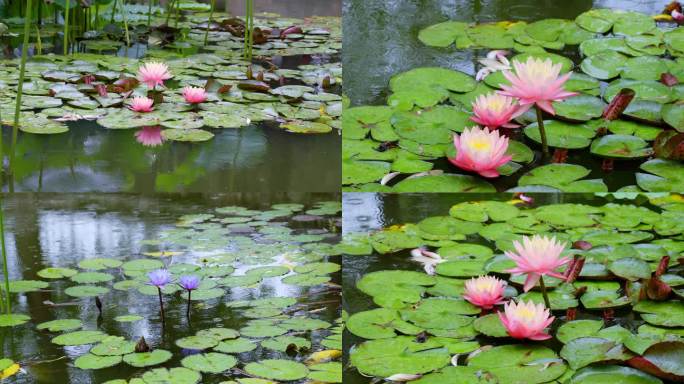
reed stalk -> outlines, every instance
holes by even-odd
[[[69,14],[70,0],[66,0],[65,8],[64,13],[65,14],[64,19],[64,26],[63,47],[63,53],[65,57],[68,53],[68,47],[69,45],[68,40],[69,18]]]
[[[32,0],[27,0],[27,8],[25,16],[24,31],[20,69],[17,91],[13,129],[12,130],[12,137],[10,153],[10,166],[9,173],[12,173],[15,155],[15,149],[20,121],[21,105],[25,75],[25,70],[27,58],[31,22]]]
[[[3,261],[3,267],[4,287],[5,293],[4,297],[5,301],[4,308],[7,314],[11,314],[11,303],[9,285],[9,280],[8,263],[5,240],[4,223],[4,217],[2,205],[2,200],[0,197],[0,243]],[[27,0],[30,2],[32,0]]]
[[[211,8],[208,23],[207,28],[205,32],[204,41],[204,46],[206,46],[208,41],[208,36],[212,21],[215,7],[215,0],[211,0]]]

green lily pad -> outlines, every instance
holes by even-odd
[[[251,351],[257,348],[258,344],[251,340],[243,338],[234,338],[236,339],[225,340],[221,341],[218,345],[214,347],[215,351],[226,353],[242,353]]]
[[[93,344],[101,341],[107,337],[107,335],[99,331],[91,331],[85,330],[83,331],[78,331],[66,333],[55,337],[50,341],[55,344],[65,346],[72,346],[88,344]]]
[[[585,58],[580,65],[580,67],[584,73],[597,79],[606,80],[617,77],[621,72],[627,57],[620,53],[611,50],[607,50]]]
[[[157,365],[164,363],[172,358],[172,353],[168,351],[161,349],[157,349],[150,352],[133,353],[129,354],[123,356],[123,361],[128,364],[134,367],[145,367]]]
[[[37,329],[42,330],[47,330],[51,332],[55,332],[70,331],[75,330],[80,328],[84,325],[80,320],[76,319],[59,319],[41,323],[36,326]]]
[[[435,284],[435,278],[422,273],[411,271],[402,271],[395,270],[391,271],[379,271],[366,274],[357,284],[357,288],[361,291],[373,297],[376,304],[389,308],[404,308],[406,303],[416,303],[420,301],[422,295],[428,287]]]
[[[73,269],[65,268],[45,268],[37,272],[37,275],[43,278],[52,279],[59,279],[75,275],[78,271]]]
[[[639,158],[651,156],[653,154],[653,150],[645,140],[636,136],[626,135],[605,135],[593,141],[590,149],[592,154],[612,158]]]
[[[162,368],[158,368],[147,371],[142,376],[144,383],[149,384],[195,384],[200,382],[202,378],[201,374],[197,371],[182,367],[170,368],[172,369]]]
[[[84,355],[80,356],[74,361],[74,365],[80,369],[101,369],[111,367],[119,364],[122,360],[121,356],[99,356],[88,353]]]
[[[198,354],[187,356],[181,360],[181,364],[185,367],[196,371],[210,373],[219,373],[224,372],[235,366],[237,363],[237,359],[233,356],[221,353],[207,353],[205,354]]]
[[[91,348],[90,353],[94,355],[103,356],[120,356],[132,353],[135,351],[136,343],[132,341],[127,340],[122,337],[115,337],[113,336],[108,338],[104,339],[98,344]]]
[[[15,280],[9,282],[9,288],[10,292],[15,293],[34,292],[49,287],[49,283],[43,281],[33,280]]]
[[[556,338],[561,342],[565,344],[574,339],[596,335],[603,326],[604,325],[603,321],[597,320],[590,320],[584,319],[582,320],[576,320],[565,323],[559,327],[556,334]]]
[[[598,337],[580,337],[568,341],[563,347],[560,352],[560,356],[566,360],[572,369],[579,369],[592,363],[606,361],[611,361],[615,360],[622,361],[626,360],[633,356],[620,344],[610,340]]]
[[[90,284],[94,283],[107,282],[113,280],[114,276],[110,274],[106,273],[98,272],[81,272],[71,277],[70,279],[75,282],[81,284]]]
[[[557,116],[575,121],[588,121],[595,118],[601,117],[606,106],[606,104],[598,97],[586,95],[579,95],[567,99],[561,102],[554,102],[552,104]]]
[[[121,266],[123,262],[119,260],[106,258],[94,258],[92,259],[86,259],[79,262],[78,267],[85,269],[98,270],[102,270],[112,268],[117,268]]]
[[[168,140],[174,141],[191,142],[201,142],[206,141],[211,139],[215,136],[210,132],[198,129],[167,129],[162,132],[162,135]]]
[[[662,381],[648,374],[633,368],[623,366],[609,365],[598,365],[583,368],[577,371],[569,382],[569,384],[613,384],[617,382],[628,384],[662,384]]]
[[[471,357],[468,362],[468,367],[477,368],[487,371],[501,382],[510,383],[544,383],[549,382],[561,376],[566,371],[566,366],[551,349],[538,345],[504,345],[491,348]]]
[[[64,293],[70,296],[75,297],[83,298],[88,297],[94,297],[103,295],[109,292],[109,288],[90,285],[78,285],[65,289]]]
[[[26,315],[20,314],[0,314],[0,327],[11,327],[21,325],[29,321],[30,321],[30,317]]]
[[[416,342],[412,336],[400,336],[392,338],[372,340],[356,345],[350,352],[350,363],[365,375],[383,377],[389,377],[395,374],[424,374],[439,369],[448,365],[450,360],[450,355],[447,349],[441,346],[441,344],[430,339],[423,343]]]
[[[474,176],[457,174],[445,174],[441,175],[431,175],[405,179],[401,181],[394,186],[393,191],[398,193],[421,192],[432,192],[436,193],[441,192],[461,193],[468,192],[496,192],[495,188],[487,182]]]
[[[287,381],[298,380],[308,376],[309,372],[308,368],[304,365],[295,361],[279,359],[268,359],[246,364],[243,370],[252,375],[268,379]]]
[[[215,339],[204,336],[189,336],[176,340],[175,343],[178,347],[186,349],[198,350],[202,350],[212,348],[218,345],[219,341]]]
[[[589,191],[604,192],[608,190],[607,186],[600,180],[579,180],[590,174],[590,170],[578,165],[562,163],[555,163],[536,168],[525,174],[519,179],[518,184],[521,186],[527,186],[536,185],[549,186],[567,192],[585,192]]]
[[[651,270],[649,264],[642,260],[637,258],[625,257],[612,262],[609,266],[609,270],[615,275],[631,281],[636,281],[642,279],[647,279],[651,277]]]
[[[551,147],[571,149],[587,148],[591,143],[591,139],[597,134],[595,130],[585,125],[576,125],[554,120],[545,120],[544,127],[547,135],[548,145]],[[536,142],[541,144],[541,137],[537,123],[532,123],[524,129],[525,135]]]

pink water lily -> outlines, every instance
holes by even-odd
[[[192,104],[198,104],[203,102],[207,100],[207,93],[204,88],[187,86],[183,88],[182,94],[186,102]]]
[[[543,331],[554,321],[554,317],[550,316],[550,312],[542,303],[536,304],[532,301],[527,302],[521,301],[517,303],[512,301],[504,305],[504,313],[498,312],[497,313],[509,336],[518,339],[544,340],[552,337],[548,334]]]
[[[556,101],[560,101],[566,98],[577,95],[577,93],[566,91],[563,86],[572,74],[570,73],[559,76],[562,66],[560,63],[554,65],[550,59],[543,60],[529,57],[524,64],[514,59],[513,66],[515,69],[515,74],[508,70],[503,71],[504,76],[511,82],[511,85],[501,84],[502,91],[498,91],[502,95],[517,98],[521,106],[525,111],[535,104],[541,109],[553,115],[556,115],[551,103]]]
[[[492,309],[494,305],[504,304],[503,295],[506,286],[506,282],[492,276],[480,276],[476,278],[473,278],[465,283],[465,290],[463,298],[473,304],[484,309]]]
[[[516,263],[516,267],[506,271],[516,275],[526,274],[527,276],[523,289],[526,293],[537,284],[542,276],[546,275],[562,279],[566,278],[561,274],[555,271],[556,269],[569,262],[569,258],[560,256],[565,247],[565,244],[558,242],[555,237],[550,237],[535,235],[532,237],[523,237],[522,242],[512,241],[516,252],[509,251],[505,251],[505,254]]]
[[[140,82],[145,83],[150,89],[154,89],[157,86],[163,86],[165,80],[172,78],[167,65],[163,63],[157,62],[150,62],[146,63],[139,67],[137,77]]]
[[[135,133],[136,141],[141,144],[145,146],[153,147],[157,146],[162,145],[165,139],[162,133],[162,129],[158,126],[152,127],[144,127],[140,130]]]
[[[509,122],[513,119],[524,113],[524,109],[518,105],[516,99],[495,93],[491,93],[486,95],[480,95],[472,105],[474,116],[471,117],[471,120],[492,130],[500,127],[509,128],[515,128],[520,126]]]
[[[145,113],[153,111],[153,105],[154,101],[152,99],[145,97],[134,97],[131,102],[130,109],[136,112]]]
[[[475,172],[484,177],[491,178],[499,176],[497,168],[505,164],[511,160],[512,156],[506,154],[509,141],[507,137],[499,135],[498,131],[490,131],[486,128],[482,129],[476,126],[470,129],[466,128],[461,135],[454,135],[454,145],[457,152],[455,158],[448,159],[451,163],[462,169]]]

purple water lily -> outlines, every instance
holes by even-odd
[[[191,295],[192,291],[198,289],[200,282],[200,277],[193,275],[185,275],[180,277],[178,284],[188,292],[188,300],[186,314],[189,320],[190,315],[190,311]]]
[[[148,284],[155,286],[158,288],[162,288],[171,282],[171,274],[165,269],[157,269],[147,274],[149,279]]]
[[[184,275],[179,278],[179,285],[186,290],[190,291],[194,290],[198,288],[200,283],[200,279],[198,276],[192,275]]]
[[[165,324],[165,320],[163,303],[162,294],[162,288],[171,282],[172,278],[170,273],[165,269],[158,269],[147,274],[149,279],[148,284],[157,287],[159,299],[162,324],[163,325]]]

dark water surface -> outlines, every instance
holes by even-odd
[[[64,288],[73,284],[66,279],[51,281],[49,289],[23,294],[13,294],[13,312],[29,315],[32,321],[21,326],[0,328],[0,334],[3,356],[17,361],[27,372],[2,381],[9,383],[87,384],[122,378],[128,379],[156,367],[134,368],[122,363],[114,367],[97,370],[84,370],[73,367],[73,359],[89,350],[89,345],[65,347],[50,343],[50,339],[58,334],[35,330],[35,324],[55,319],[72,318],[81,319],[86,330],[100,330],[108,334],[136,340],[143,335],[150,346],[171,351],[175,357],[159,367],[177,367],[181,358],[190,352],[173,345],[176,339],[213,327],[241,328],[248,319],[240,315],[241,309],[226,308],[224,302],[279,296],[295,297],[298,301],[296,313],[332,322],[339,316],[339,290],[320,285],[309,288],[283,284],[279,278],[267,278],[255,288],[230,288],[222,298],[193,302],[190,323],[185,316],[186,301],[176,295],[165,295],[167,326],[162,332],[156,297],[143,295],[135,290],[123,291],[112,290],[102,297],[104,306],[103,315],[99,320],[94,299],[78,299],[64,294]],[[35,273],[46,267],[74,267],[83,259],[99,257],[127,260],[141,258],[141,253],[151,250],[142,240],[158,239],[161,233],[173,227],[179,217],[187,214],[214,213],[214,208],[235,205],[267,211],[272,204],[294,202],[304,204],[308,209],[317,202],[338,200],[339,196],[335,194],[272,193],[268,194],[232,194],[228,195],[170,194],[151,197],[123,194],[77,194],[73,195],[33,194],[15,194],[4,198],[5,228],[9,265],[10,279],[41,280]],[[336,219],[327,215],[324,220],[301,222],[286,219],[283,224],[295,229],[294,234],[335,231]],[[260,347],[250,353],[236,354],[240,368],[247,362],[265,358],[286,358],[283,354]],[[203,252],[190,251],[182,256],[160,259],[166,263],[198,262]],[[113,317],[130,313],[141,315],[145,319],[130,323],[116,322]],[[203,375],[202,383],[217,383],[231,378],[227,375]],[[328,330],[311,332],[312,345],[329,334]],[[234,263],[237,275],[256,265]],[[122,272],[109,269],[103,272],[116,274],[115,282],[124,279]],[[332,274],[332,282],[339,284],[340,272]],[[339,257],[330,257],[329,261],[340,262]],[[47,299],[58,306],[45,305]],[[318,309],[315,313],[306,315],[310,309]],[[337,241],[335,235],[325,242]]]

